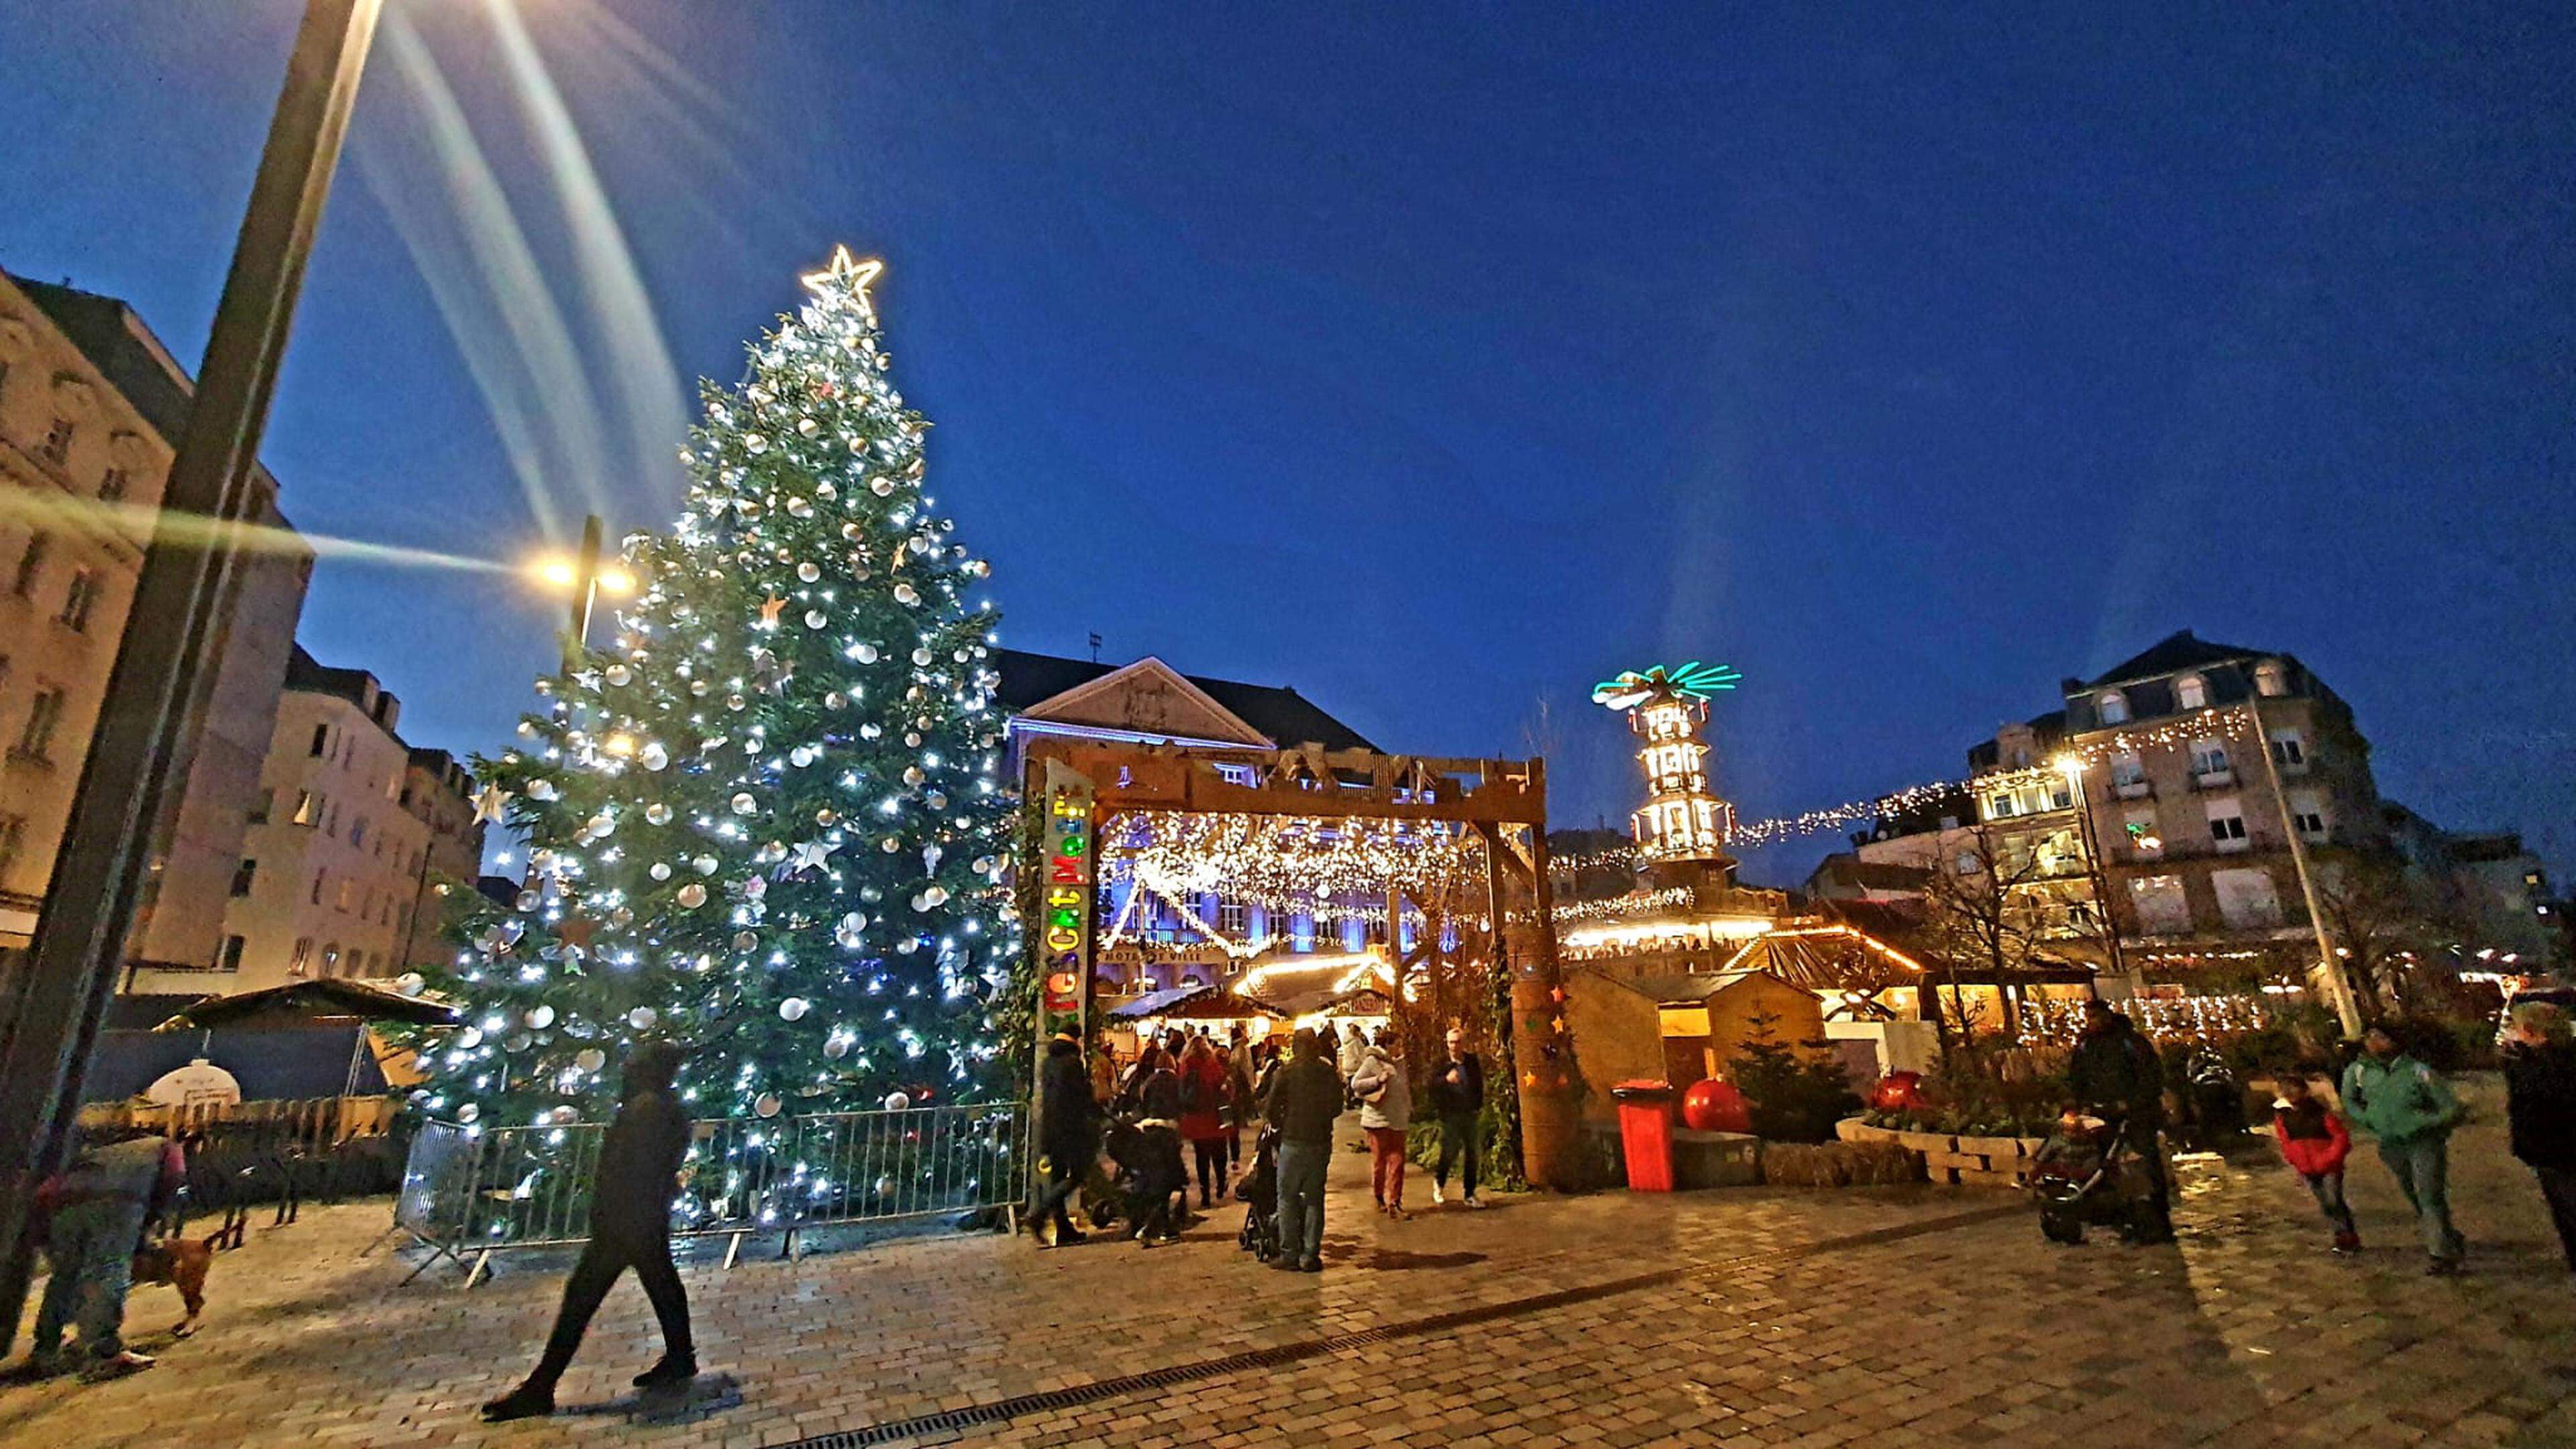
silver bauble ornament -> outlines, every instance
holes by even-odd
[[[696,882],[691,882],[682,886],[676,894],[677,901],[685,909],[696,909],[706,902],[708,894],[704,886]]]
[[[757,1115],[763,1118],[775,1117],[782,1109],[783,1101],[775,1094],[764,1093],[755,1100],[754,1109]]]
[[[810,1003],[802,997],[789,997],[780,1002],[777,1009],[781,1019],[791,1023],[801,1020],[810,1010]]]
[[[748,792],[739,792],[731,797],[730,806],[733,812],[739,815],[750,815],[756,813],[758,806],[756,798]]]
[[[691,860],[691,866],[700,876],[712,876],[720,867],[718,857],[703,854]]]
[[[630,1027],[637,1031],[646,1031],[651,1029],[658,1020],[658,1012],[650,1006],[638,1006],[628,1013],[627,1020]]]
[[[905,1092],[897,1091],[889,1094],[884,1101],[884,1110],[897,1112],[909,1110],[912,1104],[912,1098]]]
[[[639,753],[639,760],[648,771],[660,771],[669,764],[669,755],[667,749],[657,741],[645,744]]]

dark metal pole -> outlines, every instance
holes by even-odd
[[[584,528],[575,567],[570,610],[570,627],[564,655],[564,669],[567,674],[579,669],[586,652],[588,631],[597,595],[603,524],[598,514],[585,516]]]
[[[211,543],[188,541],[168,525],[172,514],[239,522],[252,504],[251,476],[303,273],[321,215],[382,0],[308,0],[162,501],[164,520],[145,561],[32,944],[13,979],[0,985],[0,1354],[7,1353],[23,1308],[31,1267],[26,1215],[35,1183],[58,1168],[77,1112],[82,1082],[122,962],[156,823],[170,782],[182,774],[223,590],[237,553],[234,533],[218,529]]]

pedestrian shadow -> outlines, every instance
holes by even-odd
[[[1356,1236],[1327,1234],[1321,1241],[1320,1255],[1325,1261],[1341,1266],[1383,1271],[1441,1270],[1463,1268],[1487,1261],[1489,1254],[1477,1252],[1426,1253],[1376,1246]]]
[[[739,1381],[729,1373],[703,1373],[684,1388],[675,1390],[640,1391],[593,1403],[561,1406],[555,1411],[558,1417],[622,1417],[632,1424],[662,1426],[695,1422],[743,1404]]]

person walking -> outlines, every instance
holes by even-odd
[[[672,1085],[684,1060],[680,1048],[668,1042],[649,1042],[637,1049],[623,1070],[620,1104],[604,1136],[591,1185],[589,1237],[567,1281],[559,1312],[536,1368],[516,1390],[483,1406],[483,1418],[496,1422],[552,1414],[555,1390],[602,1300],[624,1270],[633,1269],[654,1310],[665,1345],[664,1357],[632,1381],[641,1389],[675,1387],[690,1382],[698,1372],[685,1293],[670,1251],[668,1216],[693,1129]]]
[[[116,1378],[152,1368],[155,1359],[126,1349],[121,1334],[133,1258],[147,1227],[165,1214],[185,1176],[184,1156],[175,1141],[147,1131],[114,1129],[84,1134],[65,1169],[38,1186],[35,1207],[44,1227],[50,1273],[33,1327],[27,1373],[42,1378],[77,1366],[86,1382]],[[77,1327],[76,1355],[68,1359],[60,1349],[65,1326]]]
[[[2087,1000],[2081,1038],[2069,1061],[2068,1088],[2075,1102],[2114,1118],[2136,1147],[2148,1179],[2155,1210],[2156,1228],[2139,1236],[2139,1243],[2170,1241],[2170,1186],[2160,1137],[2164,1123],[2162,1063],[2154,1045],[2138,1032],[2133,1022],[2098,998]]]
[[[1399,1222],[1406,1218],[1402,1200],[1407,1139],[1411,1107],[1410,1090],[1392,1026],[1381,1029],[1376,1042],[1367,1049],[1358,1073],[1350,1080],[1350,1091],[1361,1102],[1360,1119],[1371,1148],[1373,1193],[1382,1212]]]
[[[2439,1073],[2406,1053],[2385,1027],[2372,1027],[2364,1035],[2364,1052],[2347,1067],[2341,1086],[2342,1100],[2351,1125],[2377,1138],[2379,1155],[2413,1208],[2428,1258],[2427,1274],[2452,1277],[2462,1270],[2466,1244],[2451,1219],[2447,1197],[2447,1142],[2463,1114],[2457,1095]]]
[[[2552,1002],[2520,1002],[2509,1010],[2504,1063],[2511,1151],[2535,1173],[2571,1269],[2576,1269],[2576,1037],[2566,1012]]]
[[[1265,1120],[1279,1131],[1276,1224],[1280,1250],[1271,1267],[1283,1271],[1320,1272],[1325,1186],[1333,1145],[1333,1131],[1344,1101],[1345,1086],[1328,1055],[1323,1035],[1312,1028],[1299,1028],[1295,1034],[1289,1060],[1275,1066],[1261,1108]]]
[[[2306,1077],[2294,1071],[2280,1074],[2273,1126],[2278,1145],[2288,1165],[2299,1174],[2334,1230],[2333,1251],[2341,1256],[2354,1253],[2361,1247],[2356,1223],[2344,1192],[2344,1171],[2352,1140],[2344,1120],[2313,1093]]]
[[[1231,1135],[1230,1068],[1206,1036],[1192,1036],[1182,1056],[1179,1073],[1181,1100],[1180,1131],[1193,1150],[1199,1189],[1199,1205],[1202,1211],[1213,1208],[1216,1196],[1230,1187],[1227,1142]]]
[[[1428,1097],[1439,1126],[1440,1149],[1434,1172],[1432,1195],[1435,1205],[1445,1202],[1445,1189],[1454,1161],[1462,1167],[1463,1203],[1472,1210],[1484,1206],[1477,1194],[1481,1152],[1481,1114],[1485,1097],[1485,1075],[1480,1059],[1467,1049],[1464,1029],[1453,1027],[1445,1034],[1446,1059],[1434,1073],[1428,1086]]]
[[[1093,1082],[1077,1035],[1069,1029],[1052,1038],[1039,1071],[1035,1131],[1046,1181],[1030,1214],[1030,1230],[1041,1249],[1080,1243],[1087,1237],[1071,1220],[1066,1205],[1083,1181],[1098,1152],[1098,1134]]]

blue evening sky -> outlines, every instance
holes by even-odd
[[[390,0],[264,450],[305,530],[501,558],[542,537],[528,478],[563,516],[603,501],[615,527],[660,526],[675,507],[673,377],[738,376],[742,347],[837,240],[879,256],[898,385],[934,418],[933,490],[990,558],[1011,645],[1165,659],[1186,670],[1294,686],[1395,750],[1550,755],[1560,824],[1623,817],[1636,788],[1625,735],[1587,689],[1617,668],[1698,656],[1746,672],[1715,723],[1722,787],[1757,819],[1959,772],[1966,746],[2170,630],[2298,653],[2355,704],[2385,792],[2457,827],[2521,826],[2559,862],[2576,858],[2576,525],[2565,500],[2576,443],[2575,9],[2561,5],[2271,6],[1109,6],[524,0],[518,52],[487,0]],[[0,97],[0,267],[128,297],[191,366],[201,346],[294,22],[294,0],[97,0],[22,8]],[[549,610],[504,577],[328,562],[317,575],[302,638],[326,662],[369,667],[405,698],[408,737],[466,750],[499,747],[548,652]],[[1758,858],[1753,876],[1793,880],[1824,840]]]

